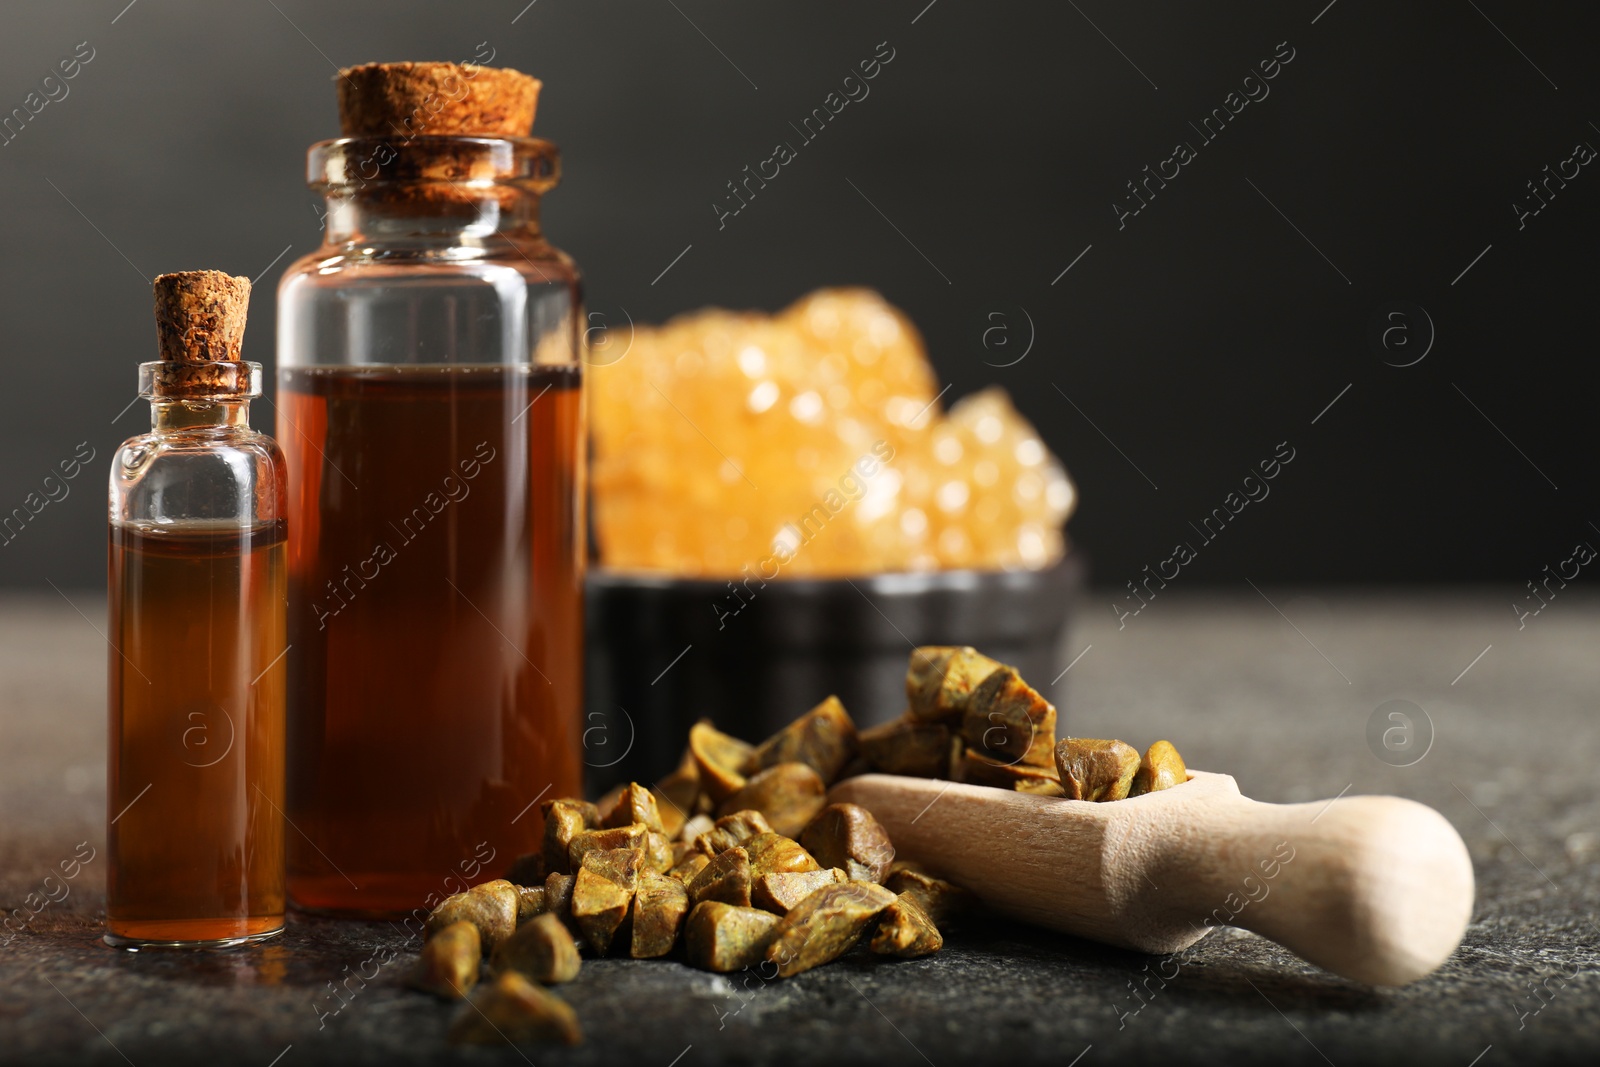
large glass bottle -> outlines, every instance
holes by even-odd
[[[539,229],[539,199],[558,181],[556,147],[528,137],[427,136],[347,138],[316,144],[309,152],[309,183],[326,198],[324,245],[289,268],[279,287],[278,432],[289,461],[290,515],[289,890],[297,906],[334,914],[374,916],[404,912],[504,870],[516,855],[537,849],[543,821],[536,801],[580,792],[584,430],[578,271]]]
[[[249,427],[248,402],[260,393],[261,365],[237,360],[250,283],[214,271],[159,276],[155,282],[163,360],[140,365],[140,393],[152,403],[152,431],[125,441],[112,460],[109,501],[109,679],[107,941],[115,945],[226,945],[268,936],[283,928],[285,907],[284,845],[286,548],[284,459],[273,440]]]

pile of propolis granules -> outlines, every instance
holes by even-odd
[[[591,359],[594,509],[601,560],[610,569],[728,578],[751,568],[768,578],[964,568],[1035,569],[1052,565],[1066,550],[1061,527],[1074,508],[1077,494],[1065,471],[999,388],[985,390],[941,411],[938,386],[917,331],[903,314],[868,289],[816,291],[775,316],[710,309],[679,317],[660,327],[635,327],[630,338],[614,329]]]
[[[943,947],[942,927],[973,903],[969,893],[913,864],[898,862],[889,835],[868,810],[850,803],[828,804],[826,789],[843,776],[867,770],[856,726],[838,698],[831,697],[755,747],[702,721],[692,728],[680,766],[651,790],[633,782],[592,803],[579,798],[545,799],[543,848],[516,860],[506,878],[482,883],[439,902],[426,920],[426,940],[407,981],[414,987],[451,1001],[471,997],[456,1013],[449,1028],[452,1043],[580,1042],[582,1031],[573,1004],[543,988],[576,980],[585,950],[593,957],[675,958],[697,968],[771,982],[830,963],[862,941],[879,956],[914,958],[930,955]],[[478,987],[484,963],[492,980]]]
[[[424,943],[407,982],[451,1002],[471,998],[456,1011],[448,1032],[453,1043],[581,1042],[582,1029],[572,1003],[544,988],[576,980],[583,955],[680,960],[692,967],[772,982],[833,962],[861,943],[879,957],[921,958],[941,950],[944,930],[978,902],[973,892],[902,859],[873,813],[853,803],[828,803],[829,786],[866,772],[940,777],[1072,801],[1116,801],[1178,786],[1189,778],[1181,756],[1168,741],[1157,741],[1143,757],[1124,741],[1056,737],[1057,710],[1011,668],[968,647],[927,646],[913,650],[906,675],[907,711],[894,723],[860,732],[841,702],[832,695],[759,745],[751,745],[702,721],[692,727],[678,768],[650,789],[630,782],[593,803],[577,798],[545,799],[543,848],[517,859],[505,878],[486,882],[442,900],[427,918]]]

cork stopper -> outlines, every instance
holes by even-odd
[[[254,394],[259,391],[259,365],[240,361],[251,286],[249,279],[209,270],[160,274],[153,283],[159,362],[141,364],[141,390],[145,395],[185,398]]]
[[[342,134],[347,137],[409,137],[423,135],[449,135],[516,138],[530,135],[542,82],[516,70],[445,62],[370,63],[340,70],[337,85]]]
[[[181,363],[235,362],[239,360],[251,287],[249,279],[209,270],[157,275],[153,285],[159,351],[162,361]]]

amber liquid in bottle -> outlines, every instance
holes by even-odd
[[[406,913],[462,887],[456,876],[470,867],[480,882],[539,845],[542,821],[536,800],[578,794],[581,788],[582,564],[582,404],[578,366],[447,366],[286,368],[280,375],[280,441],[289,463],[290,514],[299,516],[289,563],[291,588],[290,747],[288,874],[291,898],[304,908],[351,916]]]
[[[284,523],[277,521],[258,526],[154,532],[112,523],[109,544],[111,659],[107,927],[112,942],[224,942],[257,937],[282,928],[285,905],[283,866],[284,705],[286,677],[284,650],[286,541]]]

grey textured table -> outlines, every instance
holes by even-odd
[[[1591,1062],[1600,1047],[1600,808],[1593,704],[1600,685],[1600,604],[1567,592],[1519,630],[1505,589],[1357,596],[1267,590],[1272,603],[1249,589],[1233,597],[1163,595],[1123,629],[1093,596],[1061,662],[1073,659],[1068,718],[1077,734],[1174,739],[1194,767],[1233,773],[1247,796],[1281,803],[1373,791],[1409,796],[1442,810],[1469,843],[1478,879],[1478,903],[1464,945],[1437,975],[1400,991],[1365,988],[1324,974],[1256,936],[1227,929],[1207,939],[1139,1011],[1130,986],[1152,959],[997,921],[965,926],[935,958],[889,963],[860,954],[790,981],[749,987],[670,963],[590,962],[565,993],[576,1005],[589,1041],[577,1049],[453,1051],[442,1040],[450,1008],[399,988],[396,977],[410,951],[392,926],[294,918],[286,935],[263,946],[221,953],[116,952],[98,943],[104,859],[86,863],[63,902],[45,907],[0,949],[0,1061],[152,1064],[211,1061],[252,1064],[463,1062],[677,1064],[874,1062],[879,1064],[1188,1062],[1472,1064]],[[0,903],[9,914],[82,842],[101,849],[104,817],[104,678],[100,604],[90,595],[32,599],[6,594],[0,609]],[[1432,746],[1416,765],[1391,768],[1370,752],[1365,731],[1374,709],[1392,699],[1412,701],[1432,723]],[[334,1015],[330,986],[384,949],[403,950]]]

